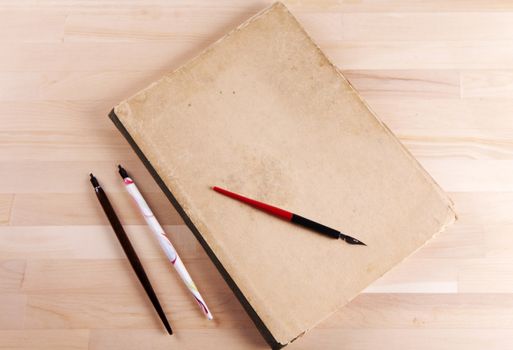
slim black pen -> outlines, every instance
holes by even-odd
[[[173,334],[171,327],[152,287],[143,267],[118,218],[112,206],[109,201],[107,196],[99,184],[98,180],[90,173],[90,180],[94,188],[97,197],[115,233],[133,269],[151,301],[164,325],[168,333],[171,335]]]

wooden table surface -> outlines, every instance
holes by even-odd
[[[270,3],[258,0],[96,1],[1,1],[0,5],[0,349],[266,349],[265,342],[189,231],[106,115],[113,105],[196,54],[240,22]],[[489,0],[292,1],[285,2],[316,41],[342,70],[375,111],[455,201],[459,221],[366,290],[350,304],[292,345],[289,349],[511,349],[513,345],[513,2]],[[124,190],[115,167],[120,162],[134,174],[204,294],[216,318],[213,322],[205,320],[156,245]],[[176,332],[176,336],[166,336],[102,213],[87,179],[92,170],[106,187],[144,263]]]

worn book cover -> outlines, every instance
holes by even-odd
[[[276,3],[248,20],[188,62],[115,107],[110,116],[138,154],[202,245],[270,345],[278,349],[299,337],[346,304],[367,286],[421,246],[455,219],[451,201],[365,103],[340,72],[326,57],[284,5]],[[214,185],[281,207],[342,231],[364,242],[368,246],[352,246],[280,220],[212,191]]]

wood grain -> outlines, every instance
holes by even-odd
[[[26,261],[21,259],[17,260],[13,259],[11,260],[0,260],[0,293],[11,293],[15,294],[20,292],[22,283],[23,282],[26,264]],[[2,254],[4,257],[8,254]]]
[[[14,196],[10,194],[0,194],[0,225],[5,225],[9,223],[10,218],[11,214],[12,204]]]
[[[88,348],[90,330],[30,330],[13,330],[12,331],[4,330],[0,331],[0,348],[3,349],[39,350],[48,349],[67,350],[71,349],[76,350],[84,350]]]
[[[141,1],[30,1],[6,0],[0,4],[0,240],[0,349],[253,349],[266,349],[265,343],[200,246],[106,116],[112,106],[166,72],[179,66],[247,17],[269,4],[269,0],[207,0]],[[290,349],[442,349],[509,349],[513,340],[513,103],[513,3],[505,0],[398,0],[384,1],[293,0],[285,2],[373,109],[453,199],[460,220],[364,291],[358,298],[291,345]],[[119,162],[130,170],[185,261],[217,319],[212,323],[205,320],[172,270],[126,195],[115,168]],[[165,336],[92,194],[87,175],[92,171],[99,177],[117,209],[177,332],[174,337]]]

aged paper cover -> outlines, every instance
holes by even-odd
[[[413,252],[455,219],[451,201],[394,136],[373,114],[344,77],[313,42],[283,4],[277,3],[247,21],[193,59],[114,108],[111,117],[130,142],[209,254],[269,343],[276,348],[288,344],[347,303],[372,282]],[[350,245],[316,234],[282,221],[218,194],[210,189],[213,184],[286,209],[340,230],[367,243],[367,247]]]

